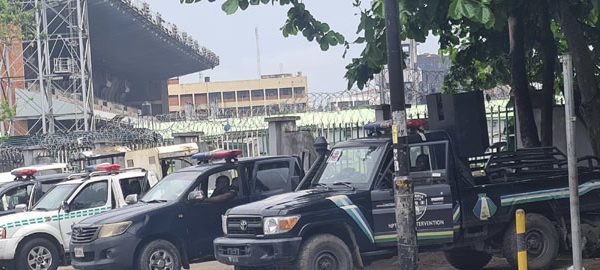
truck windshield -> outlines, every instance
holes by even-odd
[[[199,172],[183,172],[179,173],[174,173],[168,176],[163,179],[155,186],[149,190],[147,194],[140,200],[143,202],[159,202],[170,201],[178,199],[185,191],[189,189],[199,176]]]
[[[48,191],[40,200],[33,209],[34,210],[46,211],[51,210],[57,210],[60,206],[62,202],[66,200],[69,196],[80,184],[64,184],[55,186]]]
[[[368,188],[370,182],[376,170],[376,167],[383,152],[384,148],[380,146],[369,146],[365,147],[339,148],[333,150],[327,161],[326,165],[319,179],[318,184],[325,185],[332,185],[351,186],[357,188]]]

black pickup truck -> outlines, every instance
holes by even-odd
[[[73,267],[79,269],[138,269],[142,270],[159,269],[189,269],[189,263],[213,259],[213,240],[222,234],[222,216],[229,208],[294,190],[304,175],[297,157],[288,156],[245,158],[237,159],[238,151],[222,151],[217,153],[202,153],[195,156],[202,164],[180,170],[167,176],[145,194],[137,203],[133,204],[137,199],[130,196],[127,200],[133,205],[89,218],[74,226],[70,248]],[[208,162],[216,158],[225,159],[225,161]]]
[[[410,177],[414,183],[418,241],[420,250],[444,250],[449,263],[457,269],[471,270],[483,268],[495,254],[504,257],[515,266],[516,246],[513,217],[516,210],[522,207],[527,213],[527,242],[530,269],[544,269],[550,267],[560,250],[569,249],[569,212],[566,156],[554,148],[526,149],[508,152],[496,152],[479,157],[459,158],[451,137],[446,131],[434,131],[419,135],[413,134],[408,137],[410,152]],[[313,270],[319,269],[344,270],[367,266],[373,259],[396,255],[395,206],[392,185],[393,174],[392,143],[389,134],[337,143],[319,168],[314,178],[301,184],[298,191],[275,196],[268,199],[232,208],[225,215],[225,236],[214,240],[214,252],[218,261],[235,266],[235,270],[280,269]],[[584,158],[579,165],[582,222],[586,254],[591,255],[600,250],[600,176],[597,158]]]

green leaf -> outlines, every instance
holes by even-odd
[[[328,50],[330,46],[329,47],[329,43],[324,40],[322,40],[321,44],[320,42],[320,47],[322,51],[326,51]]]
[[[462,11],[463,0],[452,0],[450,3],[448,11],[448,16],[453,19],[457,20],[459,19],[463,16]]]
[[[226,12],[227,15],[229,15],[233,14],[238,10],[239,6],[239,0],[226,0],[222,5],[222,10]]]
[[[248,8],[249,4],[248,0],[238,0],[240,9],[245,10]]]

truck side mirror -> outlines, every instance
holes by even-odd
[[[60,206],[60,210],[61,208],[65,213],[69,213],[70,211],[70,206],[67,201],[63,201]]]
[[[128,205],[132,205],[137,203],[138,201],[138,195],[136,194],[132,194],[128,195],[125,199],[125,203]]]
[[[19,204],[15,206],[15,212],[17,212],[18,213],[27,211],[27,205],[25,204]]]
[[[188,196],[188,201],[193,201],[200,202],[206,199],[205,195],[203,191],[192,191]]]

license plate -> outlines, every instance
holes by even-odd
[[[74,248],[74,254],[76,258],[81,258],[85,257],[84,252],[82,248]]]
[[[239,256],[240,254],[240,249],[238,248],[227,248],[226,253],[227,251],[227,255]]]

